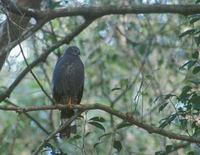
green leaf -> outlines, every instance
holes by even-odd
[[[120,86],[123,88],[127,88],[129,83],[128,79],[123,79],[121,80],[120,81]]]
[[[188,66],[188,70],[195,65],[197,61],[196,60],[194,61],[189,61],[188,65],[186,66]]]
[[[96,142],[98,143],[95,143],[93,147],[96,148],[97,146],[98,145],[102,143],[100,142]]]
[[[113,147],[116,149],[117,149],[118,152],[120,152],[122,148],[121,142],[119,141],[114,141]]]
[[[166,155],[166,152],[164,151],[159,151],[155,152],[155,155]]]
[[[190,103],[192,103],[192,107],[197,110],[200,110],[200,96],[196,94],[193,94],[190,100]]]
[[[107,133],[102,135],[98,138],[99,140],[100,142],[101,140],[101,139],[107,136],[109,136],[113,134],[111,133]]]
[[[187,85],[182,88],[182,93],[184,90],[185,93],[189,92],[192,88],[191,86]]]
[[[169,123],[168,121],[163,121],[159,126],[159,128],[163,128],[167,126]]]
[[[198,21],[199,19],[200,21],[200,16],[198,15],[194,15],[190,16],[191,20],[190,18],[190,24],[192,24]]]
[[[193,34],[195,31],[195,29],[189,29],[185,31],[180,34],[179,37],[181,38],[187,35]]]
[[[198,66],[194,67],[194,69],[192,71],[193,74],[198,74],[196,73],[200,72],[200,66]]]
[[[92,132],[87,132],[84,136],[86,137],[90,135],[91,133]]]
[[[54,150],[54,146],[50,143],[48,143],[43,147],[48,147],[52,149],[53,150]]]
[[[79,135],[75,135],[75,136],[71,138],[74,140],[76,140],[81,138],[81,136]]]
[[[192,58],[194,59],[198,59],[199,55],[199,53],[200,52],[196,51],[192,53]]]
[[[190,91],[191,91],[192,87],[187,85],[188,86],[184,86],[181,93],[178,98],[178,100],[182,102],[186,102],[190,96],[191,95],[187,93]]]
[[[190,80],[188,81],[196,85],[199,85],[200,83],[200,81]]]
[[[195,34],[199,34],[200,32],[199,28],[195,33]]]
[[[60,7],[62,7],[61,2],[61,1],[55,2],[53,0],[49,0],[48,3],[50,9],[54,9]],[[64,2],[66,3],[68,1],[65,2],[66,1],[62,1]]]
[[[195,152],[193,151],[189,151],[191,152],[187,152],[187,155],[195,155]]]
[[[183,68],[187,66],[187,68],[188,70],[196,64],[197,60],[191,60],[189,61],[188,61],[179,68],[180,69],[185,69]]]
[[[175,114],[170,115],[168,118],[163,119],[161,122],[162,122],[159,127],[162,128],[166,127],[168,125],[175,119],[177,115]]]
[[[196,94],[193,94],[190,100],[191,103],[196,104],[200,104],[200,96]]]
[[[104,130],[105,133],[105,129],[103,125],[97,122],[93,121],[89,121],[88,123],[100,129]]]
[[[173,151],[174,147],[173,145],[167,145],[166,147],[166,151],[169,152]]]
[[[164,103],[159,107],[159,112],[163,110],[168,104],[168,102]]]
[[[180,120],[181,126],[184,130],[187,126],[187,119],[182,119]]]
[[[115,87],[117,88],[112,88],[111,91],[114,91],[122,89],[119,87]]]
[[[122,129],[120,128],[128,127],[132,126],[132,124],[125,122],[123,122],[117,126],[117,129]]]
[[[197,3],[195,4],[200,3],[200,0],[195,0],[197,1],[194,3]]]
[[[195,42],[197,45],[198,47],[200,44],[200,34],[199,36],[195,36],[194,38]]]
[[[90,122],[90,120],[98,122],[105,122],[106,121],[103,117],[97,116],[98,117],[94,117],[89,120]]]
[[[148,74],[145,76],[146,78],[151,80],[153,77],[152,75]]]

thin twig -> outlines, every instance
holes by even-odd
[[[12,141],[9,147],[8,153],[9,155],[13,155],[14,150],[17,136],[17,132],[19,125],[19,116],[17,116],[17,119],[15,124],[14,125],[12,131],[13,129],[12,134],[13,136]]]
[[[43,87],[42,85],[36,76],[33,72],[32,69],[31,69],[29,64],[25,56],[20,42],[19,43],[20,51],[21,51],[23,58],[26,64],[28,69],[29,69],[29,71],[39,86],[43,93],[47,96],[50,101],[54,104],[54,101],[51,97],[46,91]]]
[[[24,112],[25,115],[39,127],[42,131],[48,135],[50,132],[45,129],[39,121],[38,121],[32,116],[30,114],[26,112]],[[6,99],[3,101],[15,107],[18,107],[21,108],[9,100],[7,99]]]

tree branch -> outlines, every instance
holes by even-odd
[[[22,47],[20,41],[19,44],[20,50],[26,65],[27,65],[27,67],[29,70],[29,71],[32,75],[36,82],[39,86],[42,91],[51,102],[52,104],[56,103],[54,101],[44,88],[41,83],[36,76],[32,70],[33,69],[30,69],[29,64],[26,58]]]
[[[24,114],[32,121],[45,133],[48,135],[49,133],[49,131],[48,131],[44,128],[40,122],[39,122],[32,116],[28,113],[25,112]],[[10,100],[5,99],[4,102],[6,102],[6,103],[11,105],[15,107],[20,107],[18,106],[10,101]]]
[[[43,141],[37,148],[34,152],[33,155],[37,155],[48,142],[49,141],[53,138],[55,137],[55,135],[61,131],[72,123],[72,121],[76,119],[82,112],[83,111],[79,111],[76,115],[72,116],[66,123],[59,128],[53,132],[44,140]]]
[[[187,141],[192,143],[196,143],[200,144],[200,139],[198,138],[188,136],[179,134],[169,131],[156,127],[146,124],[148,123],[143,123],[143,122],[137,119],[133,116],[128,114],[125,114],[121,112],[104,105],[98,104],[86,104],[84,105],[72,105],[74,109],[77,109],[82,112],[90,110],[98,110],[96,109],[102,110],[116,116],[124,121],[137,126],[145,130],[151,134],[152,133],[158,134],[169,138],[178,140]],[[0,106],[0,110],[9,111],[15,111],[20,113],[27,112],[44,110],[48,110],[65,109],[66,107],[66,105],[62,105],[58,104],[59,105],[38,106],[32,106],[24,108],[22,108],[11,106]]]
[[[85,6],[69,8],[65,8],[57,10],[49,10],[41,11],[32,9],[28,9],[20,7],[17,8],[12,5],[7,5],[7,9],[13,13],[19,14],[23,14],[22,13],[26,16],[33,17],[37,19],[45,19],[49,20],[54,19],[60,17],[74,16],[95,17],[101,17],[106,15],[117,14],[142,14],[163,13],[173,13],[185,15],[199,14],[200,12],[200,5],[196,5],[196,4],[192,5],[188,5],[158,4],[154,4],[150,5],[146,4],[140,4],[142,5],[122,6],[102,6],[96,7],[92,6],[86,7]]]
[[[57,10],[47,10],[43,11],[35,10],[35,8],[37,8],[33,2],[35,2],[36,1],[32,1],[28,2],[31,3],[25,7],[23,7],[19,5],[14,4],[10,1],[4,1],[5,6],[9,12],[14,14],[13,15],[29,17],[33,17],[39,22],[43,21],[41,22],[44,23],[39,25],[41,26],[46,23],[53,19],[61,17],[76,16],[82,16],[86,18],[87,19],[95,19],[106,15],[117,14],[123,14],[121,15],[128,14],[141,14],[162,13],[173,13],[185,15],[199,14],[200,12],[200,5],[160,5],[156,4],[152,5],[145,5],[147,4],[128,6],[112,6],[86,7],[80,6],[82,7],[66,8],[65,8]],[[8,51],[2,51],[4,50],[0,51],[0,70],[6,58],[6,55],[10,52]],[[3,33],[5,36],[2,36],[3,39],[2,44],[4,46],[8,43],[5,39],[6,34]],[[32,10],[32,8],[28,8],[30,4],[34,6]],[[28,22],[30,18],[26,18],[26,22]],[[38,5],[40,2],[40,0],[37,0]],[[12,39],[13,42],[16,39]],[[20,21],[22,20],[18,20],[16,21]],[[18,35],[14,35],[17,36],[18,38]]]
[[[139,14],[144,13],[148,14],[153,13],[177,13],[185,15],[196,14],[200,13],[200,5],[144,5],[146,4],[141,5],[127,6],[116,7],[111,6],[91,7],[83,7],[67,8],[56,10],[49,10],[41,11],[28,8],[29,9],[14,5],[10,1],[6,6],[7,9],[12,12],[19,15],[23,15],[33,17],[37,19],[40,19],[38,24],[35,26],[34,30],[31,30],[26,37],[20,37],[21,41],[25,39],[33,33],[37,31],[39,29],[46,23],[53,19],[60,17],[77,16],[82,16],[90,18],[96,18],[107,15],[116,14]],[[10,48],[10,45],[8,49],[5,53],[6,53],[11,50],[14,46],[16,46],[17,41],[15,41]]]

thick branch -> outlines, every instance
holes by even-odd
[[[17,32],[20,34],[24,30],[18,29],[21,27],[26,27],[27,24],[29,20],[29,18],[24,18],[26,22],[23,23],[22,20],[17,19],[24,17],[22,16],[33,17],[39,21],[39,19],[44,21],[47,22],[53,19],[61,17],[74,16],[83,16],[87,18],[88,19],[92,19],[100,17],[107,15],[116,14],[141,14],[162,13],[175,13],[185,15],[199,14],[200,12],[200,5],[148,5],[142,4],[144,5],[122,6],[111,6],[89,7],[83,7],[67,8],[56,10],[49,10],[41,11],[28,8],[30,4],[34,6],[33,8],[37,8],[37,7],[41,0],[37,0],[37,5],[35,5],[35,1],[30,1],[24,0],[22,4],[24,5],[17,5],[17,7],[11,3],[6,3],[6,8],[14,15],[12,16],[16,18],[15,20],[11,18],[11,19],[17,23],[18,27],[17,28],[14,24],[11,29],[16,29],[18,30],[14,30],[15,34],[11,34],[10,38],[12,39],[9,41],[14,41],[19,35],[15,33]],[[8,42],[7,40],[8,36],[6,32],[7,28],[7,20],[4,25],[2,27],[2,34],[3,34],[1,38],[4,38],[0,44],[1,47],[5,46]],[[0,52],[0,70],[5,60],[6,56],[9,52],[1,51]],[[20,21],[20,23],[17,22]]]
[[[126,122],[128,122],[141,128],[145,130],[150,133],[155,133],[169,138],[172,139],[187,141],[192,143],[196,143],[200,144],[200,139],[194,137],[190,137],[185,135],[177,134],[170,131],[165,130],[160,128],[149,125],[135,118],[134,116],[122,113],[121,112],[104,105],[98,104],[88,104],[86,105],[73,105],[73,108],[78,109],[83,112],[89,110],[97,110],[97,109],[105,111],[120,118]],[[51,105],[47,106],[34,106],[25,108],[21,108],[8,106],[0,106],[0,110],[4,110],[20,112],[27,112],[43,110],[51,110],[60,109],[64,109],[67,107],[64,105]]]
[[[142,14],[159,13],[175,13],[184,15],[199,14],[200,12],[200,5],[148,5],[142,4],[144,5],[124,6],[110,6],[90,7],[83,7],[67,8],[56,10],[49,10],[41,11],[27,8],[22,5],[24,7],[12,5],[12,3],[8,3],[6,6],[9,11],[17,15],[21,15],[31,17],[42,20],[44,22],[41,26],[45,23],[51,20],[59,17],[76,16],[83,16],[87,18],[88,19],[92,19],[107,15],[116,14],[139,14],[144,13]],[[0,54],[0,70],[9,51],[1,51]],[[7,40],[5,43],[5,35],[2,40],[4,47],[6,43],[7,45]],[[6,27],[4,30],[3,28],[3,32],[8,32],[6,31]],[[16,33],[15,36],[19,36]],[[15,30],[14,32],[19,32]],[[16,21],[20,21],[22,20],[18,20]]]
[[[143,5],[123,6],[102,6],[96,7],[92,6],[88,7],[83,7],[85,6],[70,8],[65,8],[57,10],[54,10],[42,11],[30,9],[20,8],[17,9],[11,5],[7,8],[12,12],[13,12],[17,14],[21,14],[22,12],[27,16],[35,17],[37,19],[42,19],[46,18],[50,20],[51,19],[57,18],[59,17],[76,16],[95,17],[99,17],[107,15],[116,14],[142,14],[163,13],[173,13],[185,15],[198,14],[200,13],[200,5],[168,5],[162,4],[164,5],[155,4],[151,5],[141,4]]]

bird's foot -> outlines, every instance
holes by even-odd
[[[71,97],[70,97],[67,103],[67,109],[69,109],[69,110],[73,109]]]

